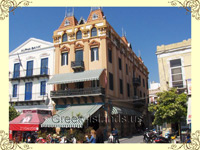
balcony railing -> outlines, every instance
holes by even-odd
[[[46,100],[48,98],[48,94],[46,93],[42,93],[42,96],[41,93],[26,93],[24,94],[18,94],[14,96],[12,95],[10,95],[10,102],[18,102],[33,101],[37,101]]]
[[[60,90],[58,91],[51,91],[50,96],[55,98],[58,97],[56,98],[61,97],[70,97],[81,96],[85,96],[89,95],[87,96],[92,95],[90,96],[95,95],[101,95],[105,94],[105,89],[101,87],[91,87],[91,88],[75,89]]]
[[[138,86],[142,85],[141,84],[141,82],[139,78],[133,78],[133,85]]]
[[[41,77],[48,76],[49,76],[49,72],[50,72],[49,68],[43,67],[45,68],[35,68],[27,70],[22,70],[13,72],[9,72],[9,79],[12,80],[23,78],[29,78],[43,76]]]
[[[84,61],[72,61],[71,64],[71,68],[74,69],[84,69]]]

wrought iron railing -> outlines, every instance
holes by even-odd
[[[133,85],[141,85],[141,82],[139,78],[133,78]]]
[[[45,67],[41,68],[35,68],[27,70],[23,70],[11,72],[9,72],[9,78],[12,79],[27,77],[40,76],[48,76],[50,72],[49,68]]]
[[[84,61],[72,61],[71,63],[71,67],[74,68],[84,68]]]
[[[25,101],[33,101],[46,100],[48,98],[48,94],[46,93],[27,93],[23,94],[18,94],[14,95],[12,94],[8,95],[10,96],[10,102],[14,102]]]
[[[105,89],[101,87],[90,87],[90,88],[74,89],[61,90],[57,91],[51,91],[50,96],[53,97],[67,97],[79,95],[88,95],[101,94],[105,94]]]

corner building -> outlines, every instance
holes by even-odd
[[[97,110],[95,110],[93,114],[98,114],[97,116],[101,115],[99,123],[89,123],[88,126],[92,126],[96,129],[101,126],[105,128],[109,131],[114,127],[118,129],[121,136],[129,135],[136,132],[136,122],[141,122],[142,119],[146,127],[148,125],[147,118],[148,74],[148,70],[140,57],[139,59],[132,50],[131,45],[127,40],[125,36],[120,37],[113,28],[107,21],[101,9],[91,10],[91,11],[86,22],[82,17],[78,22],[74,15],[65,17],[59,28],[53,33],[53,41],[55,48],[55,74],[49,82],[49,84],[54,84],[54,91],[51,91],[51,97],[56,105],[56,111],[70,106],[71,107],[76,106],[78,110],[74,110],[78,113],[83,114],[81,106],[85,106],[100,105]],[[62,125],[60,126],[51,124],[46,121],[43,125],[43,127],[76,127],[76,125],[72,126]],[[115,121],[111,121],[117,117],[126,117],[126,122]]]

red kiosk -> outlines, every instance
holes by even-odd
[[[20,142],[22,138],[22,133],[27,131],[30,132],[34,131],[34,132],[39,130],[40,126],[47,118],[51,117],[51,111],[41,110],[23,110],[23,113],[19,116],[13,120],[9,122],[9,139],[12,140],[13,138],[13,130],[14,131],[16,135],[15,134],[14,136],[17,136],[19,139]]]

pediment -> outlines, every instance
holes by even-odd
[[[80,43],[78,43],[75,45],[75,49],[82,48],[84,48],[84,45]]]
[[[88,44],[91,46],[99,46],[101,44],[95,40],[93,40]]]
[[[70,51],[70,48],[64,45],[65,46],[63,46],[59,49],[62,51]]]
[[[42,49],[46,47],[50,47],[52,46],[53,48],[53,43],[49,42],[34,38],[31,38],[29,39],[22,44],[18,47],[9,53],[12,54],[23,53],[27,52],[31,52],[37,50]]]

